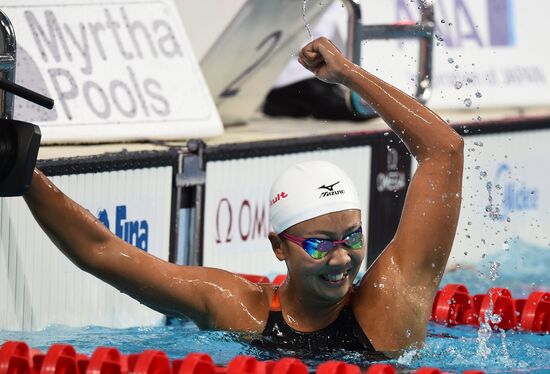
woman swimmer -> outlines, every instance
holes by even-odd
[[[59,249],[78,266],[156,310],[169,315],[190,317],[202,329],[218,329],[261,333],[275,344],[319,349],[336,348],[383,352],[392,356],[408,348],[421,346],[425,338],[432,302],[446,265],[455,234],[460,210],[463,161],[463,140],[437,115],[404,93],[353,64],[328,39],[320,38],[306,45],[300,53],[299,62],[323,81],[343,84],[361,95],[378,113],[404,142],[419,164],[409,188],[400,223],[394,238],[356,287],[352,283],[366,254],[357,194],[349,179],[334,165],[316,162],[295,165],[273,184],[270,214],[275,231],[268,235],[276,257],[288,265],[288,278],[278,289],[272,285],[257,285],[227,271],[203,267],[181,266],[162,261],[119,239],[86,210],[64,195],[39,171],[35,172],[31,187],[24,197],[35,218]]]

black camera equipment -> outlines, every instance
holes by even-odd
[[[52,110],[54,104],[53,100],[14,83],[15,77],[16,55],[16,47],[15,34],[12,26],[6,15],[0,11],[0,149],[0,197],[15,196],[23,195],[30,186],[40,144],[41,133],[39,127],[33,124],[12,119],[13,113],[14,95],[25,99]]]

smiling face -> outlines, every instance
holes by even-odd
[[[305,293],[324,301],[333,302],[341,300],[350,290],[365,256],[365,245],[360,249],[351,249],[342,244],[331,250],[323,259],[313,259],[298,245],[273,233],[269,235],[277,258],[286,262],[288,269],[288,274],[292,283]],[[361,227],[361,215],[359,210],[354,209],[330,213],[310,219],[295,225],[286,230],[288,234],[299,237],[335,240],[342,240]]]

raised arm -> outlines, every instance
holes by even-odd
[[[85,209],[65,195],[40,172],[36,170],[29,190],[23,197],[38,223],[58,248],[76,265],[143,303],[160,312],[175,316],[186,316],[191,318],[202,328],[212,328],[246,330],[261,329],[262,317],[261,305],[267,310],[267,299],[263,293],[263,289],[231,273],[222,270],[202,267],[180,266],[159,259],[121,240]]]
[[[358,318],[376,346],[393,347],[397,350],[424,339],[427,322],[433,299],[446,265],[455,235],[460,211],[463,161],[463,139],[437,115],[408,95],[357,66],[348,60],[326,39],[318,39],[304,48],[300,56],[301,63],[323,80],[335,83],[342,83],[362,96],[377,112],[401,139],[418,162],[418,167],[409,187],[400,223],[394,238],[364,277],[360,286],[357,310],[364,311]]]

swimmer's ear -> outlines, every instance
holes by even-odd
[[[285,260],[285,256],[283,248],[283,244],[279,236],[274,232],[270,232],[268,236],[269,240],[270,240],[273,251],[278,260],[281,261]]]

